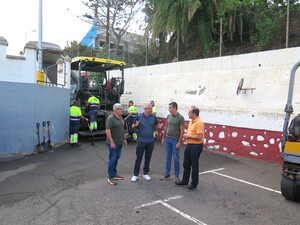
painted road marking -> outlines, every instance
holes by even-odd
[[[157,204],[161,204],[168,208],[169,209],[175,212],[181,216],[197,224],[202,225],[207,225],[207,224],[183,212],[172,206],[167,203],[168,201],[178,199],[183,197],[180,195],[177,196],[171,197],[167,199],[163,200],[158,200],[143,204],[134,208],[135,210],[153,205]],[[199,175],[201,175],[211,173],[228,178],[239,182],[243,183],[260,188],[266,190],[280,194],[282,192],[269,188],[253,183],[240,179],[227,175],[220,173],[217,171],[221,171],[225,169],[226,168],[217,168],[219,169],[210,170],[199,173]]]
[[[210,170],[199,173],[199,175],[206,174],[206,173],[210,173],[223,170],[226,168],[220,168],[218,169]]]
[[[137,209],[142,208],[156,204],[163,202],[168,202],[168,201],[182,198],[182,196],[180,195],[176,196],[174,196],[164,200],[159,200],[144,204],[140,205],[141,206],[137,206],[133,209]]]
[[[192,221],[197,224],[202,225],[207,225],[207,224],[183,212],[172,206],[167,203],[168,201],[178,199],[183,197],[179,195],[177,196],[171,197],[167,199],[163,200],[158,200],[151,202],[143,204],[134,208],[135,210],[146,207],[157,204],[161,204],[171,210],[183,217],[191,221]]]
[[[269,188],[253,183],[240,179],[230,176],[217,172],[218,171],[224,170],[224,168],[220,168],[218,169],[206,171],[199,173],[199,175],[210,173],[211,173],[221,176],[237,181],[243,183],[253,186],[266,190],[280,194],[281,194],[281,192],[273,189]]]

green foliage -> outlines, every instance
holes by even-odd
[[[98,73],[100,72],[92,72],[91,75],[91,80],[92,84],[96,86],[98,89],[102,86],[100,85],[103,85],[106,75],[104,72]]]
[[[251,43],[255,45],[258,51],[265,50],[275,37],[274,34],[276,34],[278,30],[279,26],[279,25],[278,21],[268,17],[265,15],[260,15],[260,18],[263,23],[259,23],[257,24],[257,28],[258,32],[254,33],[251,37]]]
[[[146,0],[144,10],[147,27],[147,37],[150,38],[147,46],[143,45],[135,47],[135,52],[127,53],[110,50],[110,58],[126,61],[128,66],[137,65],[147,65],[170,62],[175,60],[179,51],[179,61],[186,60],[218,56],[220,51],[220,46],[222,46],[222,55],[245,53],[260,50],[276,49],[284,46],[285,42],[285,28],[287,12],[287,0],[268,1],[256,0]],[[299,28],[298,18],[300,14],[300,6],[299,1],[291,0],[290,5],[291,22],[290,25],[290,46],[298,46],[300,42],[298,40]],[[86,49],[71,42],[68,51],[72,54],[86,52],[86,54],[96,55],[100,57],[108,58],[108,53],[106,45],[97,51],[86,48]],[[123,7],[131,1],[111,1],[111,3],[120,3]],[[220,45],[220,37],[223,43]]]

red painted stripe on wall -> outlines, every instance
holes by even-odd
[[[273,163],[282,163],[281,154],[281,147],[282,133],[280,132],[264,130],[260,130],[220,125],[205,123],[205,142],[204,147],[209,150],[221,152],[229,154],[236,155],[253,159],[267,161]],[[163,130],[162,129],[158,131],[157,139],[161,139],[162,134]],[[159,118],[159,122],[165,124],[166,119]],[[186,129],[188,123],[186,121]]]

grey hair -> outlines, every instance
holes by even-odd
[[[113,106],[113,111],[117,111],[115,110],[119,107],[122,107],[122,104],[118,103],[115,103]]]

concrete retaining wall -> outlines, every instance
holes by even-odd
[[[144,103],[155,100],[158,111],[157,115],[163,120],[168,113],[168,103],[175,100],[179,106],[179,112],[188,120],[187,113],[190,106],[195,105],[200,108],[201,118],[206,122],[206,145],[208,149],[246,156],[253,158],[280,162],[280,151],[281,132],[284,119],[284,108],[286,103],[288,90],[290,71],[293,65],[300,60],[300,48],[285,49],[240,55],[172,63],[145,67],[129,68],[125,70],[125,92],[121,99],[121,103],[125,105],[129,100],[133,100],[141,113]],[[294,112],[300,112],[300,92],[294,91]],[[250,88],[253,90],[243,90],[237,96],[237,86],[243,78],[243,88]],[[299,70],[296,74],[295,90],[300,87]]]

